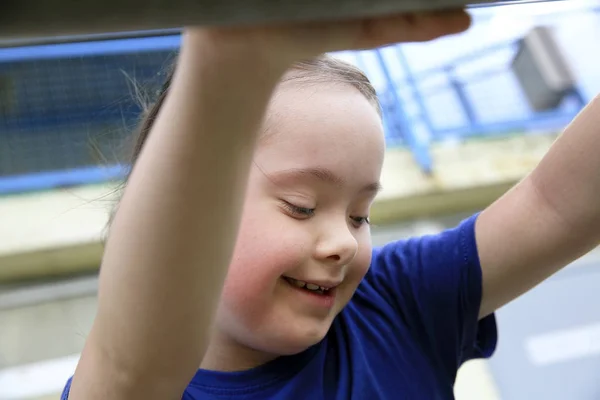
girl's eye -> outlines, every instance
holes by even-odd
[[[295,217],[303,218],[307,218],[313,216],[316,209],[312,208],[300,207],[284,201],[283,204],[286,210]]]
[[[370,224],[370,222],[369,217],[351,217],[353,223],[359,226],[363,225],[364,224]]]

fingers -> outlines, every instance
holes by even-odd
[[[362,21],[355,45],[355,49],[363,49],[377,47],[384,45],[401,42],[417,42],[428,41],[443,36],[462,32],[469,28],[471,21],[469,14],[463,10],[457,10],[455,11],[448,11],[417,14],[409,14],[379,18],[369,19]]]
[[[339,21],[298,23],[293,25],[279,24],[250,28],[211,28],[211,39],[222,43],[231,42],[247,49],[259,50],[259,54],[265,54],[264,58],[284,60],[287,66],[290,60],[309,58],[319,54],[332,51],[368,49],[401,42],[421,42],[464,31],[470,26],[470,16],[463,10],[406,14],[391,16]]]

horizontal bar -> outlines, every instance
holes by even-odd
[[[471,125],[449,128],[441,128],[435,129],[432,136],[434,141],[444,139],[450,137],[464,138],[473,137],[490,137],[502,135],[509,133],[519,133],[525,131],[543,131],[552,130],[561,131],[576,115],[576,113],[551,111],[523,119],[493,122],[484,122]]]
[[[48,190],[63,187],[70,187],[88,184],[104,183],[110,181],[124,178],[127,172],[127,168],[119,165],[102,167],[97,166],[74,169],[26,174],[13,176],[0,177],[0,195],[9,195],[33,191]]]
[[[86,42],[34,45],[30,46],[16,47],[0,48],[0,63],[7,62],[49,59],[88,56],[123,54],[152,51],[176,50],[180,44],[180,35],[171,35],[169,36],[163,36],[106,40]]]
[[[0,48],[49,44],[53,44],[81,42],[90,42],[102,40],[108,40],[132,38],[141,38],[159,36],[177,35],[181,33],[180,29],[175,28],[173,29],[149,30],[122,32],[106,32],[94,34],[74,35],[67,35],[50,37],[30,38],[2,39],[0,36]]]
[[[285,0],[130,0],[4,0],[0,4],[0,38],[11,39],[33,37],[141,30],[166,29],[190,25],[239,25],[346,18],[381,15],[402,12],[433,10],[460,7],[470,4],[481,5],[498,4],[529,3],[533,0],[514,0],[499,2],[490,0]]]

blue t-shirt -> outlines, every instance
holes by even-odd
[[[395,242],[374,250],[371,267],[352,299],[335,320],[327,336],[318,344],[297,355],[281,357],[262,366],[243,372],[228,373],[198,370],[183,396],[185,400],[233,399],[238,400],[265,400],[270,399],[303,400],[394,399],[443,400],[454,399],[453,386],[459,366],[468,359],[491,356],[496,344],[496,326],[493,314],[479,321],[478,316],[482,294],[482,277],[476,246],[474,230],[476,215],[462,222],[458,227],[439,234]],[[70,381],[62,398],[66,400]]]

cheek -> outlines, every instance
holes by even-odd
[[[309,239],[303,231],[290,225],[289,217],[284,216],[276,210],[261,209],[255,209],[244,211],[233,256],[229,268],[223,291],[223,300],[228,306],[247,308],[252,305],[258,308],[265,307],[274,291],[279,278],[284,274],[304,263],[309,256]]]

